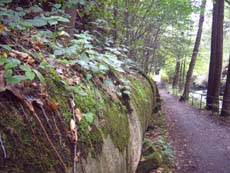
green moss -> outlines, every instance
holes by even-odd
[[[131,86],[131,102],[138,114],[142,127],[147,127],[150,122],[148,121],[151,120],[153,106],[155,103],[153,102],[154,94],[148,81],[141,79],[130,78]]]
[[[95,125],[92,129],[91,133],[89,135],[90,140],[91,144],[92,151],[93,155],[91,155],[95,157],[100,154],[101,154],[102,150],[103,142],[103,136],[104,136],[102,131],[101,129],[96,127]]]
[[[72,111],[69,104],[69,99],[73,97],[70,93],[74,92],[76,107],[80,109],[82,113],[93,113],[95,117],[95,120],[93,124],[89,124],[84,120],[77,124],[78,130],[78,149],[80,149],[82,156],[87,157],[90,153],[92,157],[96,157],[101,154],[103,146],[103,142],[106,135],[110,136],[114,145],[121,153],[126,149],[129,143],[129,131],[128,112],[126,107],[119,101],[111,101],[107,93],[95,88],[93,84],[89,82],[87,86],[80,84],[69,89],[62,81],[55,71],[52,70],[46,73],[46,77],[48,96],[48,100],[51,102],[56,102],[60,105],[58,110],[64,118],[66,122],[57,120],[55,129],[51,130],[46,124],[46,120],[41,116],[41,120],[57,150],[65,160],[64,162],[68,165],[72,164],[71,157],[71,147],[68,147],[68,138],[66,138],[69,125],[69,121],[72,116]],[[5,103],[0,106],[0,117],[5,117],[0,119],[0,133],[3,139],[9,158],[7,165],[7,167],[0,166],[0,173],[2,169],[5,172],[46,172],[51,171],[57,168],[59,164],[56,157],[39,125],[32,115],[25,115],[28,117],[18,116],[24,113],[17,106],[20,104],[9,105],[5,107]],[[140,81],[137,79],[131,79],[132,94],[131,99],[132,103],[140,116],[143,127],[148,122],[145,122],[149,119],[148,115],[151,115],[151,109],[149,109],[153,104],[151,101],[153,94],[149,84],[146,80]],[[54,120],[57,112],[52,112],[45,106],[48,116],[53,116]],[[54,124],[53,119],[49,117],[52,125]],[[62,136],[58,136],[57,134],[60,130]],[[0,164],[5,161],[0,158]],[[39,115],[39,109],[36,109]]]
[[[96,92],[98,92],[96,89],[95,91],[92,89],[87,89],[83,90],[83,89],[79,87],[79,92],[83,92],[85,93],[84,95],[76,94],[75,100],[76,106],[77,107],[84,113],[93,112],[91,113],[96,113],[97,108],[97,104],[98,104],[96,97],[97,98]]]
[[[106,125],[104,129],[105,133],[110,135],[114,145],[122,152],[128,146],[129,140],[129,131],[128,126],[129,128],[127,113],[127,111],[125,107],[118,103],[109,103],[108,101],[107,108],[107,112],[105,112],[105,123]]]
[[[151,160],[155,163],[153,164],[160,166],[162,162],[162,157],[160,153],[160,152],[155,151],[155,152],[152,153],[144,158],[146,160]]]
[[[36,172],[34,173],[42,172],[46,172],[52,170],[54,166],[58,164],[56,159],[44,140],[42,135],[38,134],[40,133],[33,128],[34,132],[33,134],[29,124],[31,122],[25,121],[25,116],[20,107],[17,107],[14,101],[5,100],[6,105],[0,104],[0,117],[5,117],[0,119],[0,132],[4,146],[6,150],[7,156],[6,160],[2,157],[0,157],[0,172],[4,173],[13,172],[17,173],[30,172]]]
[[[68,104],[69,100],[71,97],[70,93],[66,90],[65,86],[61,81],[60,77],[52,73],[53,74],[47,74],[47,78],[46,78],[48,89],[48,97],[49,101],[53,102],[57,102],[60,105],[59,108],[60,109],[63,116],[65,120],[65,121],[69,121],[70,117],[71,117],[72,113]]]
[[[91,153],[91,156],[95,158],[101,153],[103,144],[103,135],[102,130],[95,125],[90,126],[91,130],[89,130],[89,124],[83,119],[78,126],[79,126],[78,131],[79,141],[78,139],[78,144],[81,151],[81,156],[84,156],[82,157],[87,158],[88,154]]]

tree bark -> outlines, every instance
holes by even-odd
[[[178,85],[179,78],[180,66],[180,58],[178,57],[176,64],[174,76],[173,81],[172,88],[175,89]]]
[[[229,62],[228,66],[227,77],[225,87],[223,101],[221,113],[221,116],[225,117],[230,116],[230,54],[229,57]]]
[[[75,26],[77,14],[76,16],[77,13],[76,12],[77,5],[73,5],[72,7],[66,7],[65,12],[67,14],[70,16],[70,22],[66,23],[65,27],[65,31],[71,35],[75,34],[74,33]]]
[[[182,84],[183,72],[183,68],[184,60],[180,65],[179,79],[179,91],[181,91],[183,86]]]
[[[117,39],[117,13],[118,15],[117,11],[118,5],[118,1],[116,0],[114,2],[113,12],[114,22],[114,26],[113,37],[114,43]]]
[[[206,109],[211,110],[215,112],[219,112],[219,93],[220,87],[221,73],[222,67],[223,47],[223,30],[224,10],[224,0],[217,0],[219,1],[214,1],[213,10],[212,34],[211,43],[211,50],[210,61],[209,70],[208,87],[207,96]]]
[[[193,72],[197,58],[198,53],[200,44],[200,42],[202,34],[203,25],[204,19],[205,8],[206,4],[206,0],[203,0],[201,6],[200,16],[199,21],[198,29],[195,43],[193,51],[191,60],[190,62],[188,71],[186,76],[186,80],[183,93],[180,99],[180,101],[184,101],[189,99],[189,93],[191,85]]]

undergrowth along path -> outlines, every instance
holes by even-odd
[[[171,144],[174,148],[174,153],[176,157],[176,161],[174,167],[174,172],[177,173],[230,173],[230,128],[226,126],[222,125],[218,123],[212,119],[207,111],[202,111],[192,107],[188,104],[179,102],[177,98],[169,94],[165,90],[160,88],[160,94],[163,101],[163,113],[165,114],[167,123],[168,131],[168,137]]]

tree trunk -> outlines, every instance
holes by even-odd
[[[223,101],[221,113],[221,116],[225,117],[230,116],[230,57],[229,55],[229,60],[228,69],[226,82],[225,87]]]
[[[118,15],[117,11],[118,5],[118,1],[116,0],[114,1],[113,14],[114,20],[114,24],[113,39],[115,43],[117,39],[117,13]]]
[[[187,60],[186,56],[184,59],[183,66],[183,86],[185,84],[185,80],[186,70],[186,58]]]
[[[70,22],[66,23],[65,27],[65,31],[71,35],[75,34],[74,33],[75,26],[76,20],[76,15],[77,17],[76,12],[77,5],[73,5],[70,7],[66,7],[65,12],[67,14],[70,16]]]
[[[173,81],[172,88],[175,89],[178,85],[179,78],[180,66],[180,58],[178,57],[176,64],[174,76]]]
[[[213,12],[212,32],[211,45],[211,50],[210,61],[209,70],[208,87],[207,96],[206,109],[211,110],[215,112],[219,112],[219,93],[220,87],[221,73],[222,67],[223,47],[223,30],[224,10],[224,0],[219,0],[215,2],[214,1]]]
[[[206,0],[203,0],[201,6],[200,16],[199,21],[198,29],[195,43],[193,51],[191,60],[190,62],[188,71],[186,76],[186,80],[183,93],[180,99],[180,101],[184,101],[189,99],[189,93],[191,85],[192,77],[193,72],[197,58],[198,53],[200,44],[201,37],[202,35],[202,31],[204,19],[205,8],[206,4]]]
[[[184,60],[180,65],[179,79],[179,91],[181,91],[183,86],[182,82],[183,84],[183,70]]]

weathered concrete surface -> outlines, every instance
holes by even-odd
[[[112,101],[108,95],[103,91],[90,88],[85,91],[88,95],[84,97],[76,96],[75,101],[77,107],[85,113],[89,111],[95,113],[95,119],[93,125],[86,125],[82,122],[78,124],[78,131],[79,139],[77,145],[78,152],[80,156],[77,163],[77,173],[134,173],[137,168],[140,158],[144,131],[156,116],[154,116],[159,108],[156,86],[148,80],[142,76],[134,77],[129,77],[131,88],[131,95],[129,103],[132,111],[128,110],[124,102],[118,100]],[[7,152],[7,158],[0,157],[0,173],[15,172],[15,173],[22,172],[72,172],[73,164],[73,146],[69,139],[69,122],[72,112],[69,106],[69,100],[71,96],[54,77],[48,81],[50,99],[53,102],[58,102],[60,105],[58,110],[52,110],[46,105],[39,106],[36,100],[31,103],[31,105],[26,104],[12,91],[1,92],[0,103],[0,132],[2,141]],[[0,155],[3,156],[3,150],[0,149]],[[48,118],[50,124],[47,124],[47,116]],[[40,129],[42,123],[44,128]],[[51,142],[47,142],[49,137]]]

